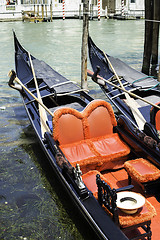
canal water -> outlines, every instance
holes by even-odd
[[[12,29],[14,29],[20,42],[29,51],[37,58],[45,61],[57,71],[66,77],[80,83],[81,40],[82,38],[82,21],[78,20],[55,20],[51,23],[34,23],[12,22],[5,23],[0,22],[0,240],[16,240],[20,239],[27,240],[52,240],[56,239],[69,240],[93,239],[91,233],[82,222],[78,214],[68,200],[68,198],[58,184],[49,166],[45,161],[45,156],[41,150],[26,114],[20,96],[18,92],[8,87],[8,73],[10,69],[15,69],[14,64],[14,50]],[[132,21],[127,21],[107,20],[103,19],[100,21],[90,21],[90,34],[97,45],[102,49],[109,54],[119,58],[138,70],[141,69],[143,54],[144,24],[144,20]],[[88,83],[91,95],[97,98],[105,98],[98,87],[88,78]],[[88,67],[90,68],[89,62]]]

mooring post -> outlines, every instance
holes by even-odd
[[[151,65],[152,63],[151,70],[151,75],[155,76],[156,78],[157,76],[157,72],[156,70],[158,62],[158,54],[159,38],[159,19],[160,5],[160,1],[158,0],[154,0],[153,5],[154,6],[153,9],[153,29],[152,46],[152,52]]]
[[[42,11],[42,21],[44,21],[44,5],[42,3],[41,7]]]
[[[39,4],[37,4],[37,15],[39,18]]]
[[[81,19],[81,4],[79,4],[79,19]]]
[[[63,0],[62,3],[63,15],[63,20],[65,20],[65,0]]]
[[[152,46],[153,28],[153,0],[145,0],[145,31],[144,48],[143,59],[142,72],[147,75],[151,74],[150,73],[150,68],[151,56]]]
[[[87,89],[87,52],[88,38],[88,34],[89,18],[89,0],[83,0],[83,29],[82,40],[81,57],[81,88],[86,89]]]
[[[121,0],[121,15],[124,16],[124,0]]]
[[[46,2],[45,7],[46,17],[46,19],[48,15],[47,12],[47,4]]]
[[[101,17],[100,13],[101,9],[101,5],[100,4],[101,0],[98,0],[98,21],[100,21],[100,17]]]
[[[50,5],[50,20],[52,23],[52,0],[51,0]]]

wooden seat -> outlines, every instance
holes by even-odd
[[[129,184],[131,184],[131,179],[134,179],[145,191],[146,194],[147,192],[147,184],[149,184],[153,186],[156,183],[154,182],[160,178],[160,171],[157,167],[152,164],[147,160],[142,158],[138,158],[140,159],[130,160],[125,162],[124,166],[128,174],[129,178]]]
[[[110,104],[104,101],[100,100],[93,100],[82,112],[78,112],[77,110],[69,108],[63,108],[59,109],[54,112],[53,125],[53,136],[54,140],[59,142],[59,146],[66,157],[75,168],[77,163],[79,164],[83,173],[88,172],[86,171],[96,169],[100,171],[110,168],[113,168],[114,162],[116,162],[115,166],[122,167],[130,152],[130,148],[122,141],[117,133],[113,133],[113,129],[117,124],[114,114],[113,110]]]
[[[135,238],[135,235],[133,239],[141,239],[147,237],[147,239],[151,239],[151,227],[150,229],[151,220],[155,215],[156,217],[156,212],[153,206],[146,199],[146,201],[143,207],[141,208],[135,213],[131,215],[123,212],[119,209],[117,207],[116,202],[118,189],[111,189],[111,188],[105,181],[101,179],[100,175],[97,175],[98,196],[98,200],[100,204],[104,207],[105,211],[111,216],[113,220],[124,232],[130,230],[141,228],[145,231],[144,233],[140,232]]]

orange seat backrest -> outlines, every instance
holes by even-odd
[[[85,108],[84,113],[87,118],[89,127],[89,131],[88,138],[91,138],[104,136],[113,133],[113,126],[117,126],[117,122],[112,108],[111,104],[105,101],[101,100],[94,100]]]
[[[81,113],[74,109],[70,108],[61,108],[57,110],[56,110],[54,114],[53,123],[53,137],[55,141],[59,141],[60,145],[67,144],[69,144],[83,140],[84,140],[83,121],[82,123],[83,116]]]
[[[103,136],[113,133],[113,126],[116,126],[117,124],[114,114],[113,110],[110,104],[102,100],[93,100],[83,111],[82,113],[77,111],[77,110],[70,108],[61,108],[59,109],[54,112],[53,125],[53,137],[55,141],[58,141],[60,145],[71,144],[75,142],[78,142],[83,140],[86,139]]]

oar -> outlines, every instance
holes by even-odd
[[[97,75],[97,79],[98,77],[97,81],[95,81],[95,77],[93,80],[100,85],[106,86],[105,85],[105,83],[109,84],[114,87],[125,92],[126,93],[127,93],[134,98],[140,99],[142,101],[154,107],[155,107],[160,110],[160,106],[157,105],[145,99],[144,99],[141,97],[129,91],[118,86],[110,81],[109,81],[105,79],[99,75]],[[95,74],[94,73],[93,71],[87,70],[88,77],[89,76],[93,78]]]
[[[9,81],[9,85],[12,86],[13,82],[14,81],[15,81],[22,86],[22,89],[23,87],[26,91],[27,92],[43,107],[53,118],[54,114],[41,102],[43,101],[41,101],[27,88],[20,80],[16,75],[15,71],[13,70],[11,70],[8,75],[9,75],[10,79]]]
[[[125,89],[115,70],[108,57],[105,53],[106,52],[103,52],[104,56],[109,64],[119,83],[122,89],[125,93],[125,98],[126,96],[127,103],[131,110],[133,115],[140,130],[143,130],[144,129],[144,125],[146,121],[141,113],[137,107],[135,100],[131,98],[129,94],[123,90],[125,90]]]
[[[42,139],[44,137],[44,133],[48,131],[49,131],[48,125],[46,124],[48,120],[46,112],[44,108],[39,104],[38,108],[39,107],[40,120],[41,128]],[[37,96],[40,102],[43,103],[40,93],[37,80],[36,77],[33,65],[30,53],[28,52],[29,59],[31,66],[33,76],[34,80],[37,93]]]

